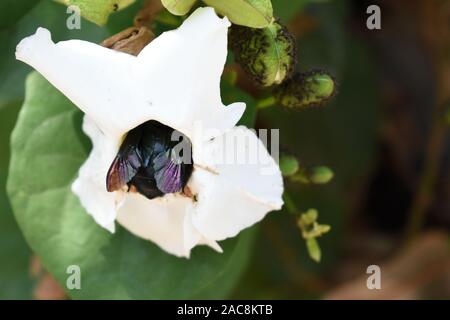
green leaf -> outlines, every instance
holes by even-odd
[[[60,2],[68,6],[73,5],[79,7],[82,16],[88,20],[99,25],[105,25],[107,21],[110,14],[114,12],[118,11],[132,4],[136,0],[54,0]]]
[[[0,300],[7,299],[30,299],[32,290],[33,282],[29,275],[29,265],[31,253],[18,227],[11,210],[6,194],[6,178],[9,156],[9,139],[19,108],[21,102],[19,101],[2,106],[0,110],[0,259],[1,263],[0,268]]]
[[[256,28],[262,28],[267,26],[273,21],[273,12],[272,5],[270,0],[203,0],[207,5],[212,7],[220,14],[228,17],[231,22],[235,24]]]
[[[321,251],[320,247],[316,238],[310,238],[306,240],[306,244],[308,252],[308,253],[313,260],[317,262],[320,262],[321,258]]]
[[[170,12],[175,15],[181,15],[179,16],[185,15],[188,13],[197,0],[161,0],[162,3],[165,8]]]
[[[0,3],[0,30],[5,29],[3,28],[9,27],[17,23],[17,21],[33,8],[39,1],[37,0],[2,0]]]
[[[8,191],[18,223],[29,244],[42,260],[43,264],[64,288],[67,279],[66,268],[71,265],[79,265],[81,269],[81,290],[66,290],[71,297],[85,299],[102,299],[225,298],[235,285],[247,262],[253,238],[253,229],[245,231],[237,238],[221,242],[224,252],[220,255],[209,248],[203,247],[194,249],[190,259],[177,258],[166,253],[150,242],[137,238],[120,226],[114,235],[99,227],[81,206],[78,199],[70,190],[79,168],[88,155],[90,144],[81,131],[82,113],[68,100],[37,73],[32,73],[26,81],[26,98],[12,136],[12,153],[8,186]]]

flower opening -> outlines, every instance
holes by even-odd
[[[137,192],[150,199],[162,196],[167,193],[174,193],[182,191],[190,177],[193,169],[192,152],[192,146],[190,140],[180,132],[158,122],[153,120],[146,122],[131,130],[126,136],[117,154],[108,171],[106,179],[106,188],[109,193],[125,188],[130,192]]]

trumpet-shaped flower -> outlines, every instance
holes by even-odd
[[[16,58],[35,68],[84,112],[83,130],[91,139],[93,146],[88,158],[82,166],[72,188],[81,204],[97,223],[113,233],[116,221],[135,235],[153,242],[168,252],[177,256],[189,257],[192,247],[204,244],[221,251],[217,241],[236,236],[239,232],[261,220],[269,211],[281,209],[282,203],[283,181],[277,164],[254,133],[245,127],[235,126],[244,112],[245,104],[237,102],[224,107],[220,95],[220,80],[227,54],[227,31],[230,24],[226,18],[220,19],[211,8],[199,8],[178,29],[164,33],[150,43],[136,56],[116,51],[85,41],[73,40],[54,43],[48,30],[39,28],[34,35],[22,40],[16,49]],[[176,145],[169,137],[181,137],[184,143],[182,152],[177,155]],[[228,161],[230,153],[239,156],[250,154],[244,161]]]

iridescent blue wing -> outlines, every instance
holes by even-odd
[[[117,155],[109,168],[106,179],[106,183],[107,191],[112,192],[120,189],[128,183],[135,176],[142,164],[142,158],[141,153],[139,150],[139,144],[143,130],[138,128],[137,129],[130,131],[123,142]]]
[[[165,193],[173,193],[181,191],[184,186],[183,176],[182,172],[183,168],[183,164],[174,157],[171,156],[171,150],[161,153],[154,158],[153,163],[153,167],[155,171],[155,178],[158,189]]]
[[[136,150],[131,152],[124,155],[117,155],[110,167],[108,171],[106,181],[107,191],[112,192],[120,189],[133,179],[132,178],[136,175],[138,171],[141,166],[140,158]]]

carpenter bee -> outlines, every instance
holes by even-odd
[[[117,155],[113,161],[108,171],[106,179],[106,185],[107,191],[111,192],[122,189],[126,185],[129,192],[138,192],[148,198],[151,199],[162,196],[168,193],[174,193],[182,191],[190,177],[193,169],[192,154],[192,146],[188,138],[181,133],[156,121],[151,120],[131,130],[126,136],[120,147]]]

